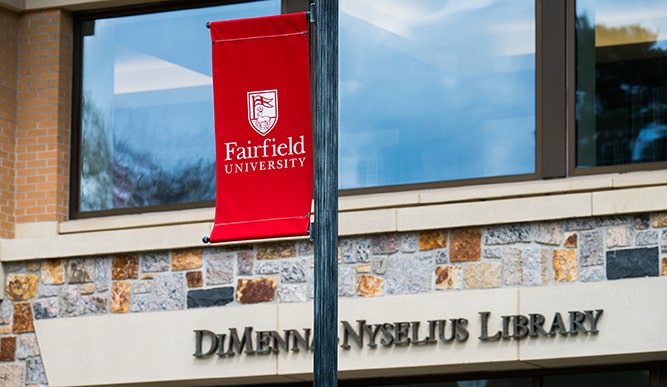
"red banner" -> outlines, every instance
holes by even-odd
[[[310,221],[313,176],[308,24],[306,13],[300,13],[209,23],[212,42],[214,109],[216,140],[216,205],[215,222],[209,242],[217,242],[307,235]]]

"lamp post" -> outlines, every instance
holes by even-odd
[[[337,387],[337,352],[337,331],[338,235],[338,0],[318,0],[311,9],[311,16],[315,24],[315,64],[314,175],[314,201],[315,205],[314,232],[315,285],[314,294],[314,377],[313,382],[315,387]]]

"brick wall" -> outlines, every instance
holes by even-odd
[[[61,10],[48,10],[38,12],[22,14],[19,21],[17,115],[15,177],[16,196],[15,219],[17,223],[66,220],[68,211],[70,123],[71,95],[72,39],[72,23],[70,15]]]
[[[17,82],[18,27],[19,17],[10,11],[0,9],[0,58],[0,237],[13,237],[14,215],[14,147],[16,122]]]

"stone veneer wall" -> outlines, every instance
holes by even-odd
[[[114,313],[134,313],[268,302],[277,303],[304,302],[313,298],[313,245],[308,240],[227,247],[210,247],[180,251],[165,251],[109,256],[5,263],[6,281],[5,300],[0,303],[0,385],[8,387],[48,386],[33,325],[35,319],[63,318]],[[600,281],[667,274],[667,213],[568,220],[556,222],[506,225],[475,228],[361,236],[340,239],[338,297],[372,297],[487,288],[530,286],[546,286],[558,283]]]

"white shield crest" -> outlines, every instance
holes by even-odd
[[[276,125],[278,117],[278,102],[277,89],[269,90],[247,92],[248,111],[248,120],[253,129],[258,133],[263,136],[267,135]]]

